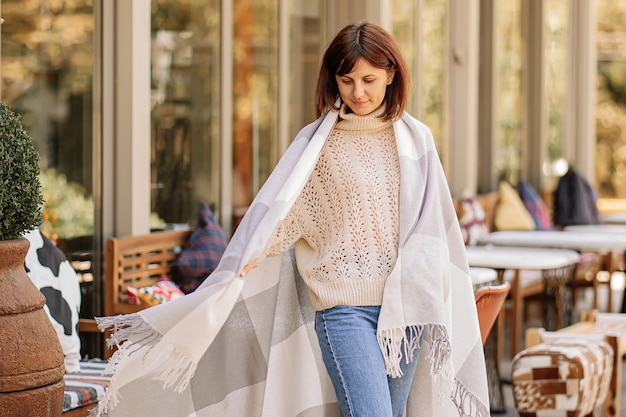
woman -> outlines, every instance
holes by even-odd
[[[301,131],[256,197],[225,252],[218,268],[197,291],[176,301],[133,315],[102,320],[102,327],[116,326],[113,342],[124,341],[113,360],[116,366],[113,385],[98,411],[112,415],[158,415],[281,416],[423,416],[489,416],[484,358],[463,242],[449,192],[428,128],[404,112],[409,78],[401,52],[389,34],[377,25],[361,22],[348,26],[338,33],[324,53],[316,93],[318,120]]]

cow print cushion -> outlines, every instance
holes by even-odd
[[[28,232],[23,236],[31,242],[25,261],[26,272],[32,281],[45,297],[46,301],[45,311],[49,316],[57,334],[64,353],[66,372],[78,372],[80,368],[79,363],[81,345],[77,330],[81,297],[80,288],[76,273],[61,250],[57,247],[38,230]]]

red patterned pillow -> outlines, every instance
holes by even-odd
[[[480,203],[473,197],[465,194],[460,201],[459,220],[464,241],[466,245],[475,245],[480,237],[487,235],[489,231],[484,210]]]

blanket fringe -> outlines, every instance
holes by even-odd
[[[443,399],[453,391],[454,381],[454,368],[452,363],[450,342],[445,326],[438,324],[430,324],[422,326],[413,325],[401,328],[378,331],[378,342],[384,357],[387,375],[393,378],[402,376],[400,362],[403,356],[408,364],[414,359],[414,351],[421,347],[423,340],[429,341],[430,349],[427,357],[430,363],[430,374],[434,383],[440,387],[438,394],[439,398]]]
[[[423,326],[408,326],[404,328],[378,330],[377,339],[384,358],[387,375],[396,378],[403,375],[400,365],[400,361],[404,355],[407,363],[413,360],[414,351],[420,346],[421,337],[423,330]]]
[[[458,409],[460,417],[491,417],[490,411],[486,405],[471,391],[457,380],[452,395],[452,400]]]
[[[430,351],[428,356],[431,365],[430,370],[430,375],[436,375],[441,373],[446,370],[451,359],[451,345],[446,328],[442,325],[429,325],[428,340],[430,347]]]
[[[96,319],[101,331],[112,327],[112,333],[107,342],[108,347],[116,346],[117,350],[110,359],[105,372],[112,374],[111,384],[97,408],[92,411],[90,417],[105,417],[109,415],[109,410],[118,405],[120,400],[119,387],[116,380],[115,370],[122,361],[128,362],[131,356],[139,356],[134,359],[145,363],[145,367],[154,369],[152,378],[163,382],[163,387],[180,393],[187,388],[196,370],[197,363],[184,355],[168,342],[138,314],[132,314],[100,318]]]
[[[384,356],[386,369],[388,375],[394,378],[403,376],[400,366],[400,360],[404,357],[407,363],[411,362],[414,357],[415,350],[421,348],[422,341],[426,338],[430,345],[430,350],[428,357],[430,364],[430,372],[431,376],[442,376],[451,383],[453,372],[451,364],[451,353],[450,342],[445,326],[438,324],[423,325],[425,326],[416,325],[408,326],[402,328],[379,330],[377,336],[379,345]]]

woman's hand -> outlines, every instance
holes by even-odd
[[[244,266],[243,270],[239,273],[239,278],[243,279],[251,270],[257,267],[260,262],[261,262],[262,258],[258,258]]]

